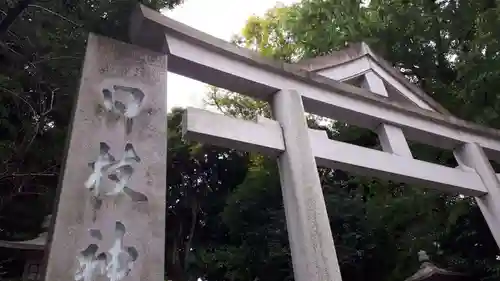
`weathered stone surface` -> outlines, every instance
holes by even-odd
[[[295,89],[301,93],[306,111],[361,127],[374,130],[382,123],[394,125],[404,130],[406,139],[448,149],[453,149],[462,143],[474,142],[480,144],[491,159],[500,160],[500,130],[488,128],[447,115],[412,106],[408,106],[373,93],[367,90],[330,79],[319,74],[307,71],[297,66],[267,59],[247,49],[241,48],[175,21],[143,6],[139,6],[131,22],[131,38],[133,43],[158,51],[169,53],[169,70],[178,74],[185,75],[197,80],[257,98],[270,100],[276,91],[283,89]]]
[[[289,238],[293,264],[295,280],[300,281],[342,281],[335,248],[319,177],[316,166],[316,162],[313,153],[301,98],[298,92],[284,90],[275,94],[272,104],[273,114],[281,126],[286,150],[278,157],[278,163]]]
[[[337,141],[328,138],[326,131],[310,129],[308,131],[313,154],[318,166],[342,170],[365,176],[371,176],[392,181],[418,185],[427,188],[435,189],[454,194],[458,193],[468,196],[482,196],[486,194],[487,190],[480,177],[473,168],[456,169],[407,157]],[[281,155],[285,150],[284,138],[278,121],[263,118],[257,122],[238,119],[200,109],[187,108],[183,118],[184,128],[184,137],[192,141],[207,143],[238,150],[263,153],[270,156]],[[217,126],[210,126],[206,124],[217,124]]]
[[[454,151],[455,158],[462,169],[467,170],[471,169],[476,171],[479,175],[488,193],[483,196],[476,197],[476,202],[480,209],[486,222],[487,223],[498,246],[500,247],[500,182],[498,177],[481,147],[475,143],[468,143],[461,146]]]
[[[411,93],[417,96],[437,111],[445,115],[451,115],[451,113],[433,99],[419,87],[411,82],[388,62],[378,55],[374,53],[368,45],[364,42],[351,44],[348,48],[333,52],[328,55],[300,61],[297,64],[309,71],[318,72],[344,64],[355,61],[363,57],[368,57],[370,61],[378,66],[389,74],[389,75],[402,84],[411,91]]]
[[[52,237],[49,248],[45,280],[56,281],[126,280],[157,281],[164,280],[164,260],[166,173],[166,76],[167,56],[99,36],[89,35],[80,88],[78,92],[63,175],[59,190]]]

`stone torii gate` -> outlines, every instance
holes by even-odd
[[[500,183],[488,160],[500,160],[500,131],[482,127],[453,117],[418,88],[408,82],[363,43],[332,56],[303,62],[298,66],[272,61],[179,23],[140,5],[131,20],[131,45],[90,34],[72,125],[67,155],[49,242],[45,281],[86,281],[103,280],[158,281],[164,278],[165,199],[166,189],[166,75],[169,71],[271,103],[274,120],[260,119],[256,122],[241,120],[193,108],[186,109],[184,123],[185,136],[191,139],[246,151],[254,151],[277,157],[278,161],[294,271],[295,281],[340,281],[341,277],[317,170],[317,165],[393,180],[475,197],[496,241],[500,245]],[[383,152],[328,139],[324,132],[309,129],[305,121],[305,112],[320,115],[375,131],[379,136]],[[413,159],[406,139],[454,151],[459,167],[452,168]]]

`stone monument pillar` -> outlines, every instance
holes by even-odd
[[[77,93],[63,173],[53,219],[53,232],[49,243],[45,281],[85,281],[104,280],[157,281],[164,280],[164,255],[165,221],[167,121],[166,112],[166,90],[167,56],[100,36],[89,35],[80,87]]]

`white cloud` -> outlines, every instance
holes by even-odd
[[[296,0],[282,0],[280,1],[272,0],[185,0],[185,3],[171,10],[164,13],[166,16],[221,39],[230,40],[231,36],[240,32],[249,16],[254,15],[263,15],[268,9],[273,7],[279,2],[287,5],[298,1]],[[189,106],[202,107],[204,95],[206,91],[206,85],[202,83],[169,72],[167,91],[167,105],[169,109],[178,106]]]

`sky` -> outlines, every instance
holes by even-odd
[[[221,39],[229,41],[233,34],[239,34],[250,15],[263,15],[269,9],[273,7],[279,2],[287,5],[298,1],[296,0],[189,0],[184,0],[185,2],[172,10],[163,12],[163,14],[177,21],[181,22],[199,30]],[[203,107],[203,101],[206,91],[206,85],[197,81],[177,75],[173,73],[169,73],[167,85],[167,105],[169,110],[173,107],[179,106],[184,107],[188,106]]]

